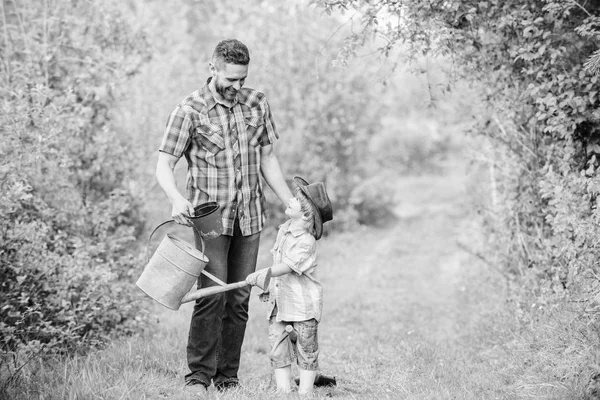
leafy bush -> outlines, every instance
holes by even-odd
[[[131,333],[140,321],[137,304],[132,299],[130,275],[133,267],[138,264],[134,243],[141,228],[140,199],[129,183],[134,177],[135,160],[130,158],[131,143],[111,125],[110,106],[113,102],[115,85],[135,72],[146,58],[144,41],[128,28],[114,2],[57,0],[51,8],[37,2],[4,2],[5,31],[9,33],[0,43],[3,62],[0,66],[0,107],[0,125],[5,129],[0,144],[0,317],[0,349],[14,355],[81,351],[106,340],[112,332]]]
[[[130,194],[117,190],[113,191],[106,200],[89,208],[89,216],[80,216],[82,225],[72,223],[64,211],[48,205],[39,193],[17,174],[7,173],[2,176],[3,195],[0,202],[3,217],[0,226],[3,242],[0,252],[0,275],[2,279],[0,286],[0,296],[3,306],[0,310],[1,347],[4,351],[13,351],[39,343],[52,352],[63,352],[81,349],[107,339],[111,331],[131,332],[135,324],[136,307],[128,302],[130,287],[129,275],[138,260],[128,254],[128,247],[134,240],[135,225],[122,223],[124,215],[136,206]]]
[[[349,199],[349,203],[357,214],[357,222],[362,225],[385,226],[394,222],[397,218],[393,211],[394,206],[396,206],[396,180],[391,173],[387,174],[383,173],[374,176],[359,183],[353,190]]]
[[[598,64],[597,44],[600,39],[600,3],[554,0],[540,2],[519,1],[508,3],[470,0],[421,2],[414,0],[404,2],[384,1],[375,5],[368,2],[313,0],[315,4],[326,11],[356,9],[362,13],[362,30],[347,38],[341,57],[350,57],[372,36],[386,36],[380,51],[387,56],[400,42],[414,54],[446,55],[455,60],[454,73],[471,81],[479,87],[488,107],[479,130],[490,139],[489,161],[498,172],[496,185],[498,200],[489,219],[495,221],[494,229],[510,244],[506,269],[519,271],[534,267],[541,281],[577,277],[586,269],[597,270],[598,236],[595,229],[597,156],[594,152],[600,136],[600,118],[597,86],[599,78],[593,74]],[[390,24],[382,23],[395,19],[404,23]]]

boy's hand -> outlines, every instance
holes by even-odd
[[[247,284],[255,286],[263,290],[267,290],[271,279],[271,268],[265,268],[254,272],[248,275],[245,281]]]
[[[247,284],[255,286],[257,284],[258,278],[258,277],[262,271],[256,271],[247,276],[246,281]]]

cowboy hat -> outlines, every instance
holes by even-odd
[[[306,196],[309,200],[314,212],[315,226],[315,237],[317,240],[321,238],[323,229],[323,223],[333,220],[333,215],[332,204],[328,196],[323,183],[322,182],[318,182],[310,184],[304,179],[298,176],[294,176],[294,181],[297,186]]]

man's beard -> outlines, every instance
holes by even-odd
[[[236,90],[231,88],[232,87],[226,87],[221,85],[217,82],[216,82],[215,86],[216,92],[220,95],[225,99],[229,100],[233,100],[238,92]]]

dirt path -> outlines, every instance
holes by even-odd
[[[465,174],[458,168],[452,175],[408,178],[399,181],[398,221],[391,227],[383,229],[365,228],[328,237],[320,241],[320,275],[325,291],[325,306],[320,338],[322,372],[338,377],[338,387],[333,390],[321,389],[318,396],[341,398],[440,399],[486,399],[515,398],[504,392],[501,376],[494,372],[494,354],[490,355],[493,340],[487,332],[486,315],[492,315],[499,299],[499,285],[488,279],[489,271],[482,271],[480,263],[458,247],[458,241],[468,241],[469,219],[465,203]],[[268,384],[270,375],[267,356],[265,306],[257,301],[253,291],[248,332],[245,342],[240,377],[248,387],[264,390]],[[269,266],[268,247],[271,243],[265,237],[259,263],[260,267]],[[182,308],[176,319],[181,329],[186,329],[190,308]],[[233,393],[222,398],[243,398]],[[181,348],[185,343],[185,335],[180,334]]]
[[[341,385],[338,394],[358,398],[502,398],[500,382],[490,379],[491,368],[482,364],[476,340],[488,340],[482,333],[481,317],[495,308],[483,298],[481,277],[474,269],[482,266],[458,247],[458,242],[468,240],[468,215],[465,205],[464,174],[458,171],[452,176],[411,178],[402,180],[400,190],[399,221],[394,227],[383,230],[370,229],[336,238],[337,250],[328,249],[323,255],[328,306],[323,325],[324,365],[327,365],[327,353],[335,355],[329,359],[331,366],[346,383]]]

